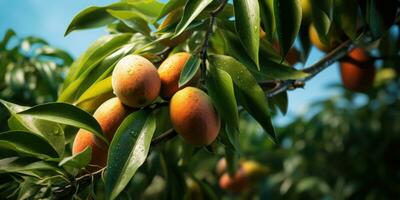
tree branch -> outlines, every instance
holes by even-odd
[[[309,76],[303,79],[280,81],[282,80],[275,81],[277,86],[268,92],[267,97],[271,98],[272,97],[277,95],[280,93],[285,91],[289,89],[293,89],[301,87],[303,87],[305,83],[313,78],[322,71],[329,67],[330,66],[335,62],[347,55],[348,51],[350,51],[354,46],[351,41],[352,40],[347,40],[341,44],[336,48],[319,61],[309,67],[302,70],[302,71],[310,74]],[[262,88],[265,84],[264,82],[260,84]],[[273,84],[271,83],[267,83],[271,85]]]
[[[87,174],[77,178],[69,184],[65,186],[55,188],[54,193],[54,198],[59,199],[65,197],[70,194],[76,191],[79,191],[86,187],[86,186],[91,184],[92,180],[97,179],[101,177],[106,168],[105,167],[93,173]],[[215,10],[210,13],[210,21],[203,44],[201,50],[200,54],[202,61],[202,65],[201,69],[203,74],[205,75],[206,69],[207,50],[209,42],[210,37],[211,37],[216,16],[221,12],[227,3],[227,0],[223,0],[221,4]],[[169,129],[169,130],[161,134],[156,138],[151,141],[151,148],[161,143],[169,140],[175,137],[178,133],[173,129]],[[163,106],[168,105],[168,102],[161,102],[163,103],[158,103],[147,106],[140,109],[155,109]],[[139,110],[138,108],[133,111]]]

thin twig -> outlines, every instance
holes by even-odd
[[[160,143],[167,141],[173,138],[177,135],[177,133],[174,129],[170,129],[165,132],[161,134],[157,137],[152,140],[151,142],[151,146],[155,146]]]
[[[352,40],[347,40],[340,45],[332,51],[326,55],[326,56],[316,63],[307,68],[303,69],[302,71],[307,73],[311,75],[303,79],[295,80],[287,80],[282,82],[282,81],[278,82],[278,86],[268,92],[267,97],[271,98],[272,97],[277,95],[280,93],[285,91],[289,89],[293,89],[298,88],[304,86],[305,82],[309,81],[310,80],[322,71],[332,65],[333,63],[347,55],[348,51],[350,51],[354,46],[351,41]]]
[[[281,80],[265,80],[267,81],[258,82],[258,83],[263,90],[265,91],[273,89],[280,85],[283,81]]]
[[[202,62],[201,69],[202,74],[204,77],[206,73],[206,69],[207,51],[209,43],[209,38],[210,40],[213,31],[213,27],[215,22],[215,19],[219,13],[223,11],[224,8],[227,3],[227,0],[223,0],[221,4],[213,11],[210,14],[210,20],[206,33],[205,37],[200,53],[201,58]]]

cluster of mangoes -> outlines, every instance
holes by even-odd
[[[166,101],[169,101],[169,110],[171,123],[175,131],[182,136],[185,141],[190,144],[196,146],[208,145],[216,139],[220,128],[220,118],[214,107],[210,98],[205,92],[197,87],[200,77],[200,71],[186,84],[182,87],[178,87],[178,82],[182,71],[187,61],[190,59],[191,55],[185,52],[181,52],[172,55],[165,59],[157,69],[150,61],[143,57],[138,55],[129,55],[121,59],[116,65],[112,74],[112,86],[115,97],[108,100],[98,107],[93,116],[98,121],[107,140],[111,141],[117,129],[127,115],[136,109],[144,107],[149,105],[156,100],[159,96]],[[89,146],[92,147],[92,154],[91,165],[100,168],[106,166],[108,150],[107,145],[92,133],[86,130],[80,129],[77,134],[74,141],[72,151],[73,155],[81,152]]]

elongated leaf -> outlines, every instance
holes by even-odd
[[[238,142],[237,140],[239,132],[239,117],[237,108],[237,104],[234,92],[234,87],[232,79],[228,73],[222,70],[218,69],[214,66],[210,66],[210,72],[206,82],[208,93],[212,100],[222,120],[226,122],[227,130],[227,136],[231,144],[238,150]]]
[[[95,61],[97,62],[101,61],[99,57],[103,57],[100,55],[107,54],[105,55],[111,54],[111,52],[115,50],[114,46],[123,46],[127,41],[125,37],[128,34],[115,34],[113,35],[109,35],[101,37],[93,43],[90,46],[71,66],[69,72],[65,78],[62,92],[68,87],[70,83],[77,79],[87,68],[90,63],[90,59],[92,62]]]
[[[276,140],[275,131],[272,124],[268,104],[266,99],[264,93],[254,77],[250,73],[245,66],[233,58],[229,56],[219,55],[210,55],[209,57],[210,63],[218,68],[228,72],[235,84],[235,94],[240,104],[257,120],[267,133],[271,136],[274,141]]]
[[[147,22],[155,22],[160,13],[163,6],[163,4],[155,0],[148,0],[144,1],[128,1],[129,7],[124,7],[110,8],[106,11],[113,14],[111,15],[120,19],[129,19],[134,17],[138,17],[146,21]]]
[[[321,1],[319,0],[309,0],[311,1],[312,13],[313,24],[317,32],[320,39],[323,43],[328,44],[328,35],[331,25],[331,20],[330,16],[332,5],[332,1],[330,0]]]
[[[357,22],[358,12],[354,12],[359,9],[356,0],[335,0],[334,3],[334,12],[333,16],[335,21],[342,29],[351,39],[355,39],[358,25]]]
[[[126,118],[118,129],[114,137],[110,146],[108,158],[108,169],[106,175],[106,195],[107,199],[115,199],[118,195],[125,187],[134,175],[139,167],[143,164],[147,157],[151,142],[156,126],[154,117],[148,110],[141,110],[130,115]]]
[[[276,30],[275,20],[274,11],[274,0],[259,0],[260,6],[261,19],[262,23],[264,26],[264,30],[266,34],[267,40],[271,42],[273,41],[275,32]]]
[[[0,43],[0,49],[5,49],[7,45],[10,40],[10,39],[16,35],[15,31],[11,29],[8,29],[5,34],[1,42]]]
[[[259,38],[260,30],[260,14],[258,1],[254,0],[234,0],[235,24],[236,30],[239,36],[240,41],[241,41],[243,46],[247,53],[254,62],[259,70],[260,69],[259,64],[259,44],[260,36]]]
[[[24,116],[17,114],[17,113],[27,109],[30,107],[25,107],[14,104],[1,100],[0,101],[6,108],[11,115],[8,121],[8,127],[13,131],[24,131],[33,133],[46,140],[53,148],[57,152],[60,157],[63,155],[64,151],[65,139],[63,130],[59,124],[38,119],[33,118],[30,116]]]
[[[124,45],[114,52],[103,59],[102,61],[92,68],[88,75],[82,76],[77,79],[73,84],[74,85],[78,86],[75,92],[74,99],[75,100],[90,87],[95,83],[102,80],[111,75],[112,71],[119,60],[125,56],[131,53],[136,54],[146,54],[146,56],[154,55],[158,53],[165,48],[156,42],[150,40],[150,38],[143,35],[139,33],[135,33],[132,37],[128,44]]]
[[[201,61],[201,59],[196,56],[190,56],[189,60],[186,62],[184,67],[180,75],[179,81],[178,83],[178,87],[181,87],[187,83],[195,76],[198,71],[200,67]]]
[[[23,157],[18,160],[13,162],[14,163],[9,163],[0,167],[0,174],[9,173],[13,173],[24,174],[30,176],[34,176],[40,178],[40,176],[38,172],[42,172],[46,173],[47,176],[56,175],[60,175],[64,176],[68,175],[53,162],[39,161],[31,163],[23,162]]]
[[[65,158],[59,162],[59,166],[63,167],[64,169],[74,176],[76,176],[79,172],[79,171],[85,167],[90,163],[92,153],[92,149],[89,145],[89,147],[85,148],[85,150],[76,154]]]
[[[35,118],[49,121],[81,128],[90,131],[98,137],[102,139],[107,143],[108,142],[103,135],[102,130],[100,126],[96,120],[88,113],[72,105],[64,103],[48,103],[44,104],[38,105],[24,111],[18,113],[19,115],[23,115],[30,116]]]
[[[186,4],[186,0],[169,0],[163,7],[157,19],[158,20],[160,19],[172,11],[181,7],[185,5]]]
[[[10,131],[6,132],[0,133],[0,149],[5,149],[15,151],[23,155],[34,156],[43,159],[54,157],[57,157],[57,154],[47,141],[43,138],[36,134],[28,132],[22,131]]]
[[[107,6],[100,7],[96,6],[89,7],[85,9],[79,13],[75,16],[65,32],[65,36],[69,34],[71,32],[75,30],[94,28],[100,27],[108,24],[116,20],[116,19],[109,14],[106,10],[109,9],[118,9],[125,8],[129,7],[129,5],[125,3],[115,3]]]
[[[243,53],[244,50],[238,39],[232,32],[228,31],[224,31],[218,30],[214,35],[214,37],[218,36],[225,42],[222,44],[218,44],[218,46],[222,46],[222,52],[227,55],[231,56],[238,60],[247,67],[258,80],[275,79],[287,80],[288,79],[296,79],[305,78],[308,74],[297,70],[289,66],[284,63],[280,63],[281,57],[273,50],[271,44],[267,45],[267,41],[263,40],[260,45],[260,70],[257,69],[257,67],[248,55]]]
[[[369,0],[365,1],[361,1],[362,3],[366,3],[366,15],[365,13],[366,23],[368,24],[372,34],[375,39],[381,37],[394,22],[396,18],[396,14],[400,3],[398,1],[394,0],[387,0],[383,1],[379,0]]]
[[[300,30],[299,37],[300,42],[302,51],[301,52],[301,53],[302,60],[305,64],[307,60],[308,59],[311,48],[311,46],[309,34],[309,26],[301,26]]]
[[[226,147],[225,148],[225,157],[227,165],[227,169],[228,173],[232,176],[234,176],[238,169],[239,165],[239,155],[230,149]]]
[[[65,63],[63,64],[69,65],[73,62],[73,58],[66,52],[60,49],[54,48],[49,46],[46,46],[36,49],[36,55],[41,56],[47,56],[59,58]]]
[[[277,95],[271,98],[270,99],[270,105],[274,106],[279,109],[282,114],[285,115],[287,113],[288,105],[288,97],[287,92],[282,92]]]
[[[117,18],[125,25],[131,29],[130,31],[133,32],[138,32],[144,35],[149,35],[151,31],[151,30],[149,27],[147,22],[141,18],[139,17],[134,16],[134,17],[123,19],[125,18],[119,18],[118,15],[113,15],[113,13],[109,11],[107,11],[112,15]]]
[[[274,9],[275,19],[278,36],[279,41],[281,49],[281,55],[284,57],[292,46],[300,29],[301,22],[302,16],[302,9],[299,0],[274,0]]]
[[[99,77],[93,76],[92,71],[97,65],[109,55],[119,49],[124,45],[131,39],[132,35],[130,34],[118,34],[114,35],[108,36],[101,42],[99,42],[99,46],[91,46],[85,54],[82,59],[78,59],[78,63],[73,75],[68,80],[73,84],[69,84],[62,92],[59,97],[58,101],[71,103],[77,98],[84,92],[83,88],[86,89],[91,85],[86,84],[86,85],[81,84],[88,78],[96,80]]]
[[[111,83],[112,78],[110,75],[109,77],[94,84],[82,94],[80,98],[77,100],[76,104],[79,104],[85,101],[89,100],[98,96],[103,95],[109,93],[113,91]]]
[[[185,31],[185,30],[196,17],[213,1],[211,0],[188,0],[185,6],[183,15],[179,23],[176,28],[174,37],[176,37],[180,35],[181,33]]]
[[[92,150],[90,146],[77,154],[64,158],[61,162],[60,160],[59,166],[68,166],[76,168],[82,168],[89,164],[91,157]]]

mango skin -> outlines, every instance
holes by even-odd
[[[190,58],[191,54],[184,52],[180,52],[170,56],[165,60],[162,63],[159,67],[158,70],[161,82],[161,87],[160,96],[165,99],[169,99],[181,88],[178,88],[180,75],[186,63]],[[198,82],[200,78],[200,70],[198,70],[192,80],[183,86],[181,87],[183,88],[187,86],[195,86]]]
[[[200,89],[192,87],[187,87],[178,91],[172,98],[170,102],[170,118],[173,126],[176,132],[181,135],[186,142],[192,145],[197,146],[210,145],[216,138],[220,128],[220,119],[208,95]]]
[[[372,62],[370,62],[371,58],[363,49],[359,48],[355,48],[349,53],[349,57],[353,60],[351,61],[344,61],[340,62],[340,71],[341,77],[344,87],[350,90],[358,92],[364,92],[371,88],[374,82],[376,71],[374,67]]]
[[[226,158],[221,158],[218,162],[216,167],[217,175],[221,175],[219,180],[219,184],[220,188],[235,193],[239,193],[250,190],[253,185],[257,183],[257,181],[267,175],[269,171],[268,168],[259,163],[255,161],[249,160],[241,161],[238,169],[232,177],[226,172],[227,168]]]
[[[128,55],[121,59],[116,65],[113,71],[112,76],[112,87],[115,95],[120,99],[122,103],[131,107],[136,108],[142,107],[148,105],[158,97],[160,91],[161,83],[159,76],[155,67],[150,61],[143,57],[138,55]]]
[[[232,178],[228,173],[224,173],[220,178],[219,181],[219,185],[221,189],[222,189],[236,193],[239,193],[249,189],[249,188],[252,184],[249,178],[243,170],[239,169],[234,175]]]
[[[108,100],[101,105],[95,112],[93,116],[98,122],[107,140],[108,140],[110,143],[117,129],[127,115],[131,114],[131,109],[122,104],[118,98],[115,97]],[[90,164],[93,165],[87,169],[92,172],[100,169],[106,166],[107,161],[108,147],[102,140],[98,138],[92,133],[84,129],[80,129],[77,134],[73,143],[72,152],[73,155],[77,154],[83,151],[88,146],[92,147],[92,158]]]

